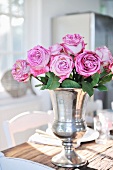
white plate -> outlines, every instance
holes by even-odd
[[[56,170],[54,169],[49,167],[45,165],[38,163],[32,161],[19,158],[14,158],[6,157],[2,155],[1,157],[0,155],[0,170]]]
[[[91,128],[87,127],[87,129],[84,135],[79,141],[80,142],[87,142],[92,141],[98,138],[99,136],[99,132]],[[53,136],[54,136],[54,135],[51,128],[48,128],[46,131],[47,133]]]
[[[51,136],[56,137],[53,133],[51,128],[47,128],[46,132],[42,131],[42,134],[41,134],[37,132],[40,130],[36,130],[36,133],[29,138],[28,142],[38,143],[51,145],[58,146],[62,146],[62,143],[60,139],[52,138],[53,137]],[[94,130],[95,129],[92,129],[88,127],[87,128],[87,129],[83,137],[76,142],[78,143],[74,145],[75,147],[76,148],[80,146],[81,142],[87,142],[92,141],[98,138],[99,134],[99,132]],[[44,136],[43,134],[49,134],[49,136]]]
[[[87,130],[83,137],[78,141],[81,142],[87,142],[92,141],[98,138],[99,136],[99,132],[91,128],[87,127]]]

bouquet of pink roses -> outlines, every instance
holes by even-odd
[[[113,74],[113,58],[111,53],[106,46],[97,48],[95,51],[85,50],[86,45],[84,41],[82,36],[78,34],[68,34],[62,38],[63,42],[62,43],[58,43],[51,46],[47,49],[42,46],[38,45],[28,51],[27,58],[26,60],[17,60],[12,69],[12,74],[15,80],[19,81],[20,82],[25,82],[29,80],[32,76],[39,80],[41,83],[36,86],[41,86],[41,90],[48,89],[53,90],[57,88],[81,88],[91,96],[92,96],[94,92],[94,88],[98,88],[99,90],[104,91],[108,88],[104,85],[108,82],[111,81]],[[41,76],[44,74],[46,76]]]

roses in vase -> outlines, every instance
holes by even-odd
[[[41,83],[36,86],[41,86],[41,90],[47,89],[54,90],[52,89],[61,88],[81,88],[91,96],[92,96],[94,92],[94,88],[98,88],[100,90],[107,90],[106,86],[105,85],[106,83],[112,80],[113,72],[113,58],[111,53],[107,47],[106,46],[97,48],[95,51],[86,50],[85,48],[86,44],[82,36],[78,34],[68,34],[62,38],[63,42],[62,43],[58,43],[51,46],[47,49],[39,45],[36,46],[28,51],[27,58],[26,60],[17,60],[12,69],[12,74],[15,80],[19,81],[20,82],[25,82],[29,80],[32,76],[34,77],[41,82]]]

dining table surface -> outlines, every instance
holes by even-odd
[[[8,157],[21,158],[33,161],[46,165],[53,168],[57,170],[64,170],[64,169],[68,170],[68,169],[72,170],[76,169],[87,170],[113,170],[113,140],[108,140],[106,144],[96,144],[95,141],[84,143],[82,143],[80,147],[76,148],[76,152],[87,160],[87,164],[85,166],[78,168],[65,168],[59,167],[51,163],[51,160],[53,156],[54,156],[62,150],[62,147],[57,146],[53,146],[41,144],[38,144],[30,142],[23,143],[14,147],[7,149],[2,151],[6,157]]]

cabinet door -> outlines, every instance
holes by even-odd
[[[95,16],[95,47],[103,46],[107,46],[113,54],[113,18],[111,17],[97,14]]]
[[[113,56],[113,18],[111,17],[97,14],[95,17],[95,47],[103,46],[107,46],[110,50]],[[95,90],[94,98],[97,99],[101,99],[103,102],[103,108],[106,109],[110,109],[111,107],[111,103],[113,100],[113,81],[110,82],[106,84],[106,85],[108,89],[108,91],[102,92]]]
[[[90,40],[91,36],[91,25],[90,27],[91,22],[90,13],[84,13],[82,14],[77,14],[71,15],[67,15],[55,18],[52,19],[52,44],[54,44],[58,42],[62,42],[62,37],[66,35],[67,34],[75,34],[75,33],[79,34],[84,37],[84,39],[87,44],[86,48],[89,49],[91,48],[91,44]],[[93,25],[94,27],[94,24]],[[93,35],[94,37],[94,34]]]

